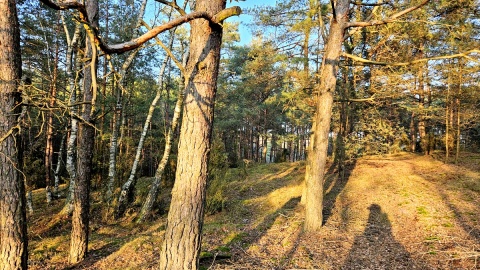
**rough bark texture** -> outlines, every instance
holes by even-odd
[[[11,0],[1,0],[0,5],[0,222],[0,269],[27,269],[27,248],[26,205],[24,183],[22,176],[19,170],[21,155],[19,129],[19,123],[21,96],[19,89],[21,74],[20,36],[15,1]]]
[[[92,167],[92,162],[95,138],[95,130],[93,126],[93,117],[95,108],[96,80],[96,48],[94,47],[91,33],[87,35],[85,55],[88,60],[85,62],[83,104],[81,115],[82,119],[79,126],[78,137],[78,148],[77,177],[75,182],[74,195],[74,206],[72,220],[72,227],[69,259],[70,263],[77,263],[81,261],[86,257],[88,248],[89,228],[90,190],[90,186]],[[90,0],[86,2],[89,19],[92,23],[91,27],[97,27],[98,19],[98,4],[97,0]]]
[[[206,191],[207,166],[210,149],[214,101],[216,90],[216,82],[220,57],[220,50],[222,34],[222,30],[219,26],[211,24],[202,18],[191,22],[190,55],[187,66],[186,83],[187,81],[179,145],[176,178],[172,193],[172,199],[168,216],[167,226],[160,256],[160,269],[198,269]],[[204,11],[213,15],[224,9],[226,4],[226,0],[197,0],[196,5],[196,11]]]
[[[321,83],[317,87],[317,96],[316,112],[313,121],[314,122],[311,137],[312,147],[307,159],[307,169],[305,181],[306,182],[305,205],[306,213],[304,227],[305,231],[316,231],[321,228],[323,217],[322,213],[323,205],[323,190],[324,172],[327,158],[328,136],[330,129],[330,123],[332,111],[333,95],[336,85],[336,78],[338,70],[338,62],[341,51],[345,27],[348,19],[349,0],[338,0],[335,9],[334,18],[331,23],[330,30],[322,65],[320,76]]]

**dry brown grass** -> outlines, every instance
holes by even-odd
[[[339,179],[337,174],[328,175],[325,185],[326,189],[324,213],[325,225],[319,233],[306,234],[302,232],[303,210],[300,199],[305,168],[303,163],[291,163],[255,165],[250,168],[246,177],[239,171],[233,170],[228,173],[229,183],[225,193],[228,202],[224,211],[205,218],[201,266],[206,269],[437,269],[480,269],[480,154],[463,154],[459,165],[444,164],[439,153],[432,157],[404,153],[395,155],[361,158],[352,165],[345,179]],[[80,265],[68,268],[66,261],[70,226],[67,219],[58,219],[52,223],[53,217],[63,203],[59,201],[47,208],[39,208],[36,214],[30,218],[30,269],[155,269],[164,227],[164,216],[149,223],[138,225],[131,223],[133,215],[117,223],[102,222],[100,218],[94,218],[92,224],[91,251],[88,259]],[[35,194],[37,205],[41,205],[41,191]]]

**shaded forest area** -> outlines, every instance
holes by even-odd
[[[479,57],[480,5],[478,0],[446,1],[362,1],[278,0],[275,6],[259,6],[241,11],[235,1],[91,0],[86,1],[10,0],[0,4],[0,23],[9,31],[0,31],[0,114],[1,192],[0,263],[3,269],[158,269],[220,269],[309,268],[332,269],[474,269],[479,266],[479,177],[480,125]],[[249,43],[242,43],[238,24],[227,19],[243,12],[254,17],[248,25],[254,36]]]

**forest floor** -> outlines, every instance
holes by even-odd
[[[239,169],[231,169],[227,175],[228,185],[224,192],[227,199],[223,212],[205,217],[201,264],[203,269],[480,269],[480,154],[463,153],[457,165],[443,163],[440,152],[430,156],[403,153],[392,155],[359,158],[354,164],[350,164],[343,178],[336,172],[328,173],[325,184],[324,226],[319,233],[306,233],[302,231],[304,210],[300,202],[305,167],[303,163],[255,164],[248,169],[246,175]],[[134,223],[135,208],[130,211],[125,219],[117,222],[103,221],[99,201],[92,204],[91,232],[88,258],[81,264],[69,267],[67,263],[70,229],[69,219],[56,215],[64,203],[62,199],[47,207],[43,206],[44,192],[40,190],[34,192],[35,213],[29,217],[29,269],[156,269],[160,245],[165,225],[165,215],[157,215],[154,220],[141,224]],[[141,179],[135,207],[139,206],[148,184],[148,179]]]

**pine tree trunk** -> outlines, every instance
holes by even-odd
[[[317,101],[311,138],[312,143],[312,147],[307,159],[308,164],[305,181],[306,183],[305,206],[305,216],[304,231],[318,231],[322,225],[323,216],[322,212],[323,206],[323,191],[324,173],[327,159],[328,137],[330,129],[330,123],[332,111],[333,95],[336,87],[336,83],[339,57],[341,52],[346,20],[348,19],[349,0],[340,0],[336,2],[334,19],[331,22],[329,36],[327,42],[320,75],[321,81],[316,87],[317,95]]]
[[[77,178],[75,182],[74,193],[74,206],[72,220],[72,227],[70,247],[69,262],[74,264],[83,260],[87,256],[89,233],[90,188],[92,169],[93,150],[95,141],[95,132],[93,116],[95,112],[95,97],[97,89],[96,78],[97,53],[95,44],[93,40],[93,34],[91,29],[87,29],[87,36],[85,50],[86,61],[84,69],[83,100],[84,103],[81,114],[82,120],[79,125],[78,136],[78,145]],[[86,8],[90,18],[92,18],[91,27],[98,27],[98,4],[97,0],[86,0]]]
[[[186,83],[187,81],[181,130],[179,141],[178,159],[175,184],[172,193],[172,199],[168,216],[167,226],[160,256],[160,269],[198,269],[206,192],[207,168],[210,149],[214,101],[216,90],[222,33],[221,27],[214,25],[203,19],[199,19],[191,22],[190,52],[187,66]],[[224,9],[226,4],[226,0],[197,0],[195,11],[205,11],[212,15]]]
[[[12,0],[0,1],[0,124],[0,229],[0,269],[27,269],[27,231],[25,189],[23,177],[19,171],[22,152],[19,133],[20,129],[19,122],[19,117],[21,110],[21,94],[19,90],[21,75],[20,31],[17,17],[16,2]]]

